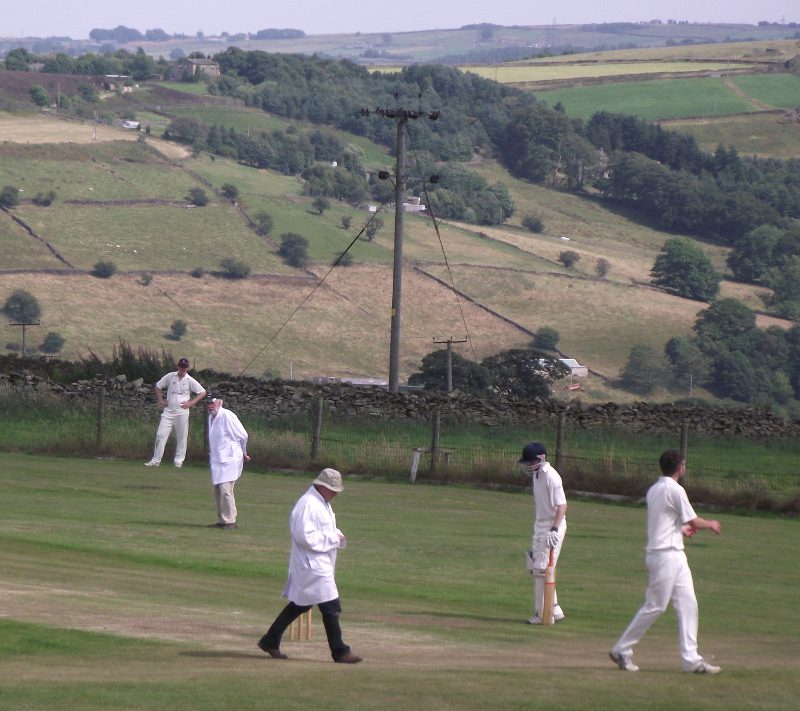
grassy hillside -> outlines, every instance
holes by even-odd
[[[58,197],[51,207],[36,206],[26,199],[12,212],[74,267],[75,273],[6,214],[0,214],[0,270],[0,299],[17,287],[30,290],[43,304],[41,335],[55,329],[67,338],[64,355],[72,358],[90,349],[107,354],[118,340],[190,354],[201,365],[234,372],[272,369],[301,378],[319,374],[385,376],[387,365],[394,213],[382,214],[385,226],[370,243],[359,239],[351,250],[357,266],[337,269],[284,329],[280,329],[317,283],[308,273],[286,266],[275,250],[283,232],[296,232],[308,238],[312,272],[321,278],[370,217],[339,201],[322,215],[315,213],[299,179],[202,155],[193,158],[180,146],[149,138],[144,142],[126,140],[132,133],[113,128],[84,143],[68,142],[79,131],[90,137],[88,126],[49,118],[0,115],[0,123],[15,126],[14,141],[0,145],[0,183],[23,187],[22,197],[53,189]],[[530,342],[530,333],[547,324],[561,332],[560,349],[612,380],[620,372],[633,342],[647,342],[659,347],[673,335],[688,334],[702,303],[675,298],[649,287],[649,270],[667,235],[587,197],[558,192],[511,178],[496,162],[482,160],[470,166],[492,183],[502,180],[512,193],[518,211],[506,225],[488,228],[441,222],[438,236],[430,219],[407,215],[404,251],[408,264],[404,288],[402,375],[413,372],[436,338],[470,335],[472,342],[458,351],[474,359]],[[182,115],[254,132],[286,126],[286,121],[241,107],[180,106],[159,117],[165,126],[171,116]],[[224,258],[243,260],[253,269],[250,279],[232,282],[213,275]],[[340,134],[374,166],[392,164],[384,150],[358,138]],[[757,288],[725,282],[722,294],[734,294],[753,308],[763,308]],[[268,237],[257,236],[246,220],[262,210],[273,216],[274,228]],[[105,281],[86,274],[100,258],[113,260],[122,272]],[[601,379],[591,382],[589,398],[627,398]],[[187,320],[189,331],[179,344],[165,337],[174,319]],[[188,207],[187,193],[200,186],[212,197],[207,207]],[[520,226],[529,212],[542,215],[545,231],[537,236]],[[556,261],[564,248],[577,251],[582,259],[569,271]],[[214,191],[231,182],[241,191],[237,207]],[[702,245],[718,269],[725,270],[726,249]],[[465,302],[432,277],[451,283],[490,310]],[[594,277],[594,265],[602,257],[612,264],[605,281]],[[19,342],[19,332],[0,324],[0,343]],[[188,274],[198,266],[210,274],[197,280]],[[144,271],[156,275],[149,286],[140,283]],[[353,219],[349,231],[340,226],[344,215]]]
[[[760,113],[723,117],[706,117],[699,119],[681,119],[661,122],[665,128],[671,128],[693,135],[703,149],[711,152],[719,145],[735,145],[741,154],[768,157],[800,157],[800,122],[782,113]]]

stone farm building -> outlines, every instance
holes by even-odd
[[[220,76],[220,65],[215,61],[210,59],[187,58],[179,60],[175,66],[170,72],[170,79],[177,80],[188,78],[192,78],[202,73],[210,77]]]

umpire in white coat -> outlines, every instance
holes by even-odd
[[[343,490],[341,473],[333,469],[327,468],[322,470],[306,493],[297,501],[290,515],[291,548],[288,579],[282,595],[290,600],[258,643],[258,647],[275,659],[286,659],[287,655],[280,651],[280,642],[283,634],[293,621],[316,604],[320,610],[333,662],[352,664],[362,661],[362,657],[352,653],[350,647],[344,643],[339,622],[341,607],[335,578],[336,551],[346,545],[346,537],[336,526],[336,517],[329,502]]]
[[[211,526],[229,529],[237,528],[237,511],[234,493],[234,485],[241,475],[244,463],[250,461],[247,451],[248,434],[235,413],[222,407],[222,399],[212,396],[207,396],[209,453],[211,477],[219,521]]]

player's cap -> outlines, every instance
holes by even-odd
[[[330,490],[337,493],[343,491],[342,477],[339,471],[331,468],[324,468],[314,481],[313,484],[324,486]]]
[[[522,456],[518,463],[536,462],[541,455],[547,455],[546,449],[540,442],[532,442],[525,445],[522,451]]]
[[[204,399],[205,403],[207,404],[211,404],[215,402],[220,399],[218,397],[209,393],[208,392]]]
[[[190,364],[189,360],[186,358],[180,358],[177,364],[178,364],[178,368],[183,367],[189,368]]]

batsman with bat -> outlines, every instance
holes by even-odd
[[[622,671],[637,672],[639,667],[632,662],[632,650],[656,619],[664,612],[671,600],[678,619],[680,652],[683,672],[709,674],[718,674],[721,668],[708,662],[698,653],[697,637],[699,616],[692,576],[684,549],[683,539],[692,537],[696,531],[707,529],[719,534],[721,529],[719,521],[700,518],[694,511],[680,482],[686,469],[684,456],[677,450],[664,451],[659,460],[662,476],[651,486],[646,495],[647,519],[646,565],[649,573],[649,580],[644,603],[609,653],[611,659]]]
[[[524,474],[531,477],[534,500],[534,520],[531,550],[527,554],[527,566],[534,579],[534,613],[527,621],[531,625],[550,624],[564,619],[565,615],[558,603],[555,587],[555,570],[567,528],[566,518],[567,504],[560,475],[546,460],[546,449],[541,443],[532,442],[524,446],[519,464]]]

